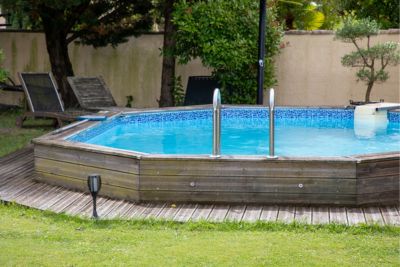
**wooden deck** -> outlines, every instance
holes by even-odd
[[[319,224],[336,223],[350,225],[355,225],[361,223],[387,225],[400,225],[399,206],[366,207],[360,208],[316,206],[270,206],[236,205],[175,204],[171,203],[137,203],[100,197],[98,201],[98,212],[100,217],[109,219],[113,218],[134,219],[153,218],[180,221],[180,222],[204,220],[219,222],[224,220],[253,222],[258,220],[265,221],[279,221],[290,223],[295,221],[310,224]],[[89,194],[70,190],[34,181],[33,176],[34,165],[32,148],[25,148],[0,159],[0,199],[4,201],[13,201],[19,204],[42,210],[49,210],[54,212],[87,217],[91,215],[92,209],[91,198]]]

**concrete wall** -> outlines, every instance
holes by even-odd
[[[355,70],[343,67],[340,62],[340,57],[353,49],[352,45],[333,40],[333,34],[325,31],[305,32],[287,32],[284,42],[285,46],[277,58],[277,74],[279,83],[277,87],[277,104],[282,105],[304,105],[308,106],[331,105],[346,105],[349,99],[362,100],[364,96],[365,88],[364,84],[356,82]],[[162,45],[162,34],[147,34],[137,38],[131,37],[129,42],[119,45],[116,49],[109,47],[95,49],[91,47],[70,44],[70,55],[76,75],[102,75],[111,90],[114,97],[119,105],[126,105],[126,96],[133,95],[135,107],[157,107],[160,91],[162,59],[160,55],[160,49]],[[12,32],[2,31],[0,35],[0,49],[4,50],[6,58],[3,66],[10,71],[12,77],[17,80],[17,72],[26,71],[49,71],[50,67],[43,34],[26,32]],[[372,99],[399,102],[399,67],[389,67],[390,78],[386,83],[377,85],[373,90]],[[184,66],[177,66],[177,75],[182,75],[182,85],[186,87],[188,76],[195,75],[209,75],[211,71],[203,67],[198,59]],[[390,40],[399,41],[399,29],[384,33],[373,39],[373,42]],[[0,104],[7,100],[7,94],[0,94]]]

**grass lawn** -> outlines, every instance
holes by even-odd
[[[23,147],[27,145],[30,141],[30,140],[43,134],[53,129],[52,126],[52,120],[27,120],[24,124],[24,128],[19,128],[15,126],[15,121],[17,117],[23,113],[21,110],[9,110],[7,111],[0,111],[0,157],[10,153]]]
[[[182,224],[169,222],[141,221],[92,221],[24,208],[16,205],[0,204],[0,266],[268,266],[399,266],[399,246],[400,228],[371,226],[351,227],[334,225],[322,226],[289,225],[261,223],[253,224],[243,223],[225,223],[215,224],[203,222]]]

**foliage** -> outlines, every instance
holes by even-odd
[[[126,95],[126,100],[127,102],[125,106],[125,107],[132,108],[132,104],[134,100],[133,96],[132,95],[128,95],[127,97]]]
[[[343,66],[350,67],[355,67],[359,68],[356,74],[359,80],[365,82],[367,86],[365,101],[370,103],[370,96],[374,83],[386,81],[389,77],[388,73],[385,69],[388,65],[397,66],[400,62],[400,58],[399,43],[391,42],[379,43],[373,46],[370,43],[370,37],[378,34],[379,29],[377,22],[367,19],[356,20],[350,17],[349,17],[344,20],[342,27],[336,31],[336,38],[348,43],[353,43],[357,50],[343,56],[341,61]],[[359,41],[364,38],[367,38],[367,44],[365,48],[360,47]]]
[[[285,28],[289,30],[292,29],[306,30],[327,29],[333,29],[340,22],[339,7],[336,0],[318,0],[314,1],[306,0],[277,0],[277,12],[278,20],[285,24]]]
[[[375,20],[379,24],[381,29],[395,28],[399,28],[400,23],[399,0],[362,0],[364,1],[356,0],[342,0],[338,3],[340,11],[341,9],[344,14],[353,14],[356,18],[360,19],[365,18],[369,18]]]
[[[184,103],[185,94],[181,79],[181,76],[176,76],[178,77],[174,77],[173,88],[173,92],[174,102],[175,106],[182,106]]]
[[[298,266],[394,266],[398,264],[398,248],[399,228],[371,226],[348,227],[340,225],[326,225],[328,226],[259,222],[255,223],[231,222],[218,223],[200,222],[181,223],[166,221],[144,220],[135,221],[133,220],[95,221],[24,208],[16,205],[0,205],[0,216],[2,220],[0,227],[0,245],[1,249],[0,266]]]
[[[4,82],[7,78],[8,76],[8,72],[4,69],[2,67],[2,63],[4,59],[4,55],[2,50],[0,48],[0,82]]]
[[[177,28],[175,52],[180,64],[184,64],[195,58],[200,58],[205,67],[213,68],[212,75],[220,81],[224,102],[233,103],[255,103],[256,97],[257,58],[258,22],[259,1],[248,0],[229,1],[225,0],[191,1],[180,0],[175,6],[173,20]],[[275,84],[276,80],[274,75],[273,56],[277,54],[282,36],[282,29],[275,19],[275,6],[269,6],[267,13],[266,45],[265,78],[264,88]]]
[[[68,52],[68,44],[74,41],[96,47],[110,45],[115,46],[122,42],[127,41],[127,37],[131,35],[137,35],[140,31],[150,29],[152,23],[152,19],[149,12],[152,7],[151,0],[99,0],[95,1],[85,0],[73,0],[69,1],[57,0],[0,0],[0,4],[7,10],[11,12],[19,12],[29,17],[30,21],[34,21],[45,34],[46,44],[52,71],[58,84],[64,103],[69,107],[76,105],[76,100],[69,86],[66,77],[74,75]]]

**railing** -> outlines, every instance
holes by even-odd
[[[221,152],[220,147],[220,142],[221,136],[220,138],[221,132],[221,98],[220,91],[217,87],[214,91],[213,96],[213,134],[212,145],[213,145],[212,149],[212,153],[211,157],[215,158],[220,157]]]
[[[277,156],[275,156],[274,148],[275,132],[274,113],[275,107],[275,97],[274,90],[272,87],[269,92],[269,154],[268,158],[277,158]]]

